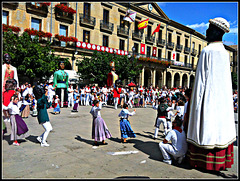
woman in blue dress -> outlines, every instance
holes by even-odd
[[[59,113],[59,115],[61,111],[60,110],[60,98],[59,100],[58,95],[55,95],[54,104],[54,108],[53,112],[56,114]]]
[[[123,108],[119,114],[118,116],[121,117],[120,122],[121,139],[122,142],[125,143],[126,143],[126,140],[128,137],[135,138],[136,136],[132,129],[129,121],[128,120],[128,116],[132,116],[132,115],[136,114],[136,110],[135,108],[133,112],[129,112],[128,108],[128,104],[125,103],[123,106]]]

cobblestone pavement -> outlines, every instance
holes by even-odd
[[[154,124],[157,112],[150,107],[144,108],[136,108],[136,115],[130,117],[131,126],[136,134],[137,138],[128,139],[128,143],[124,144],[120,142],[120,132],[118,115],[121,109],[116,110],[111,106],[104,106],[101,112],[102,117],[105,121],[113,137],[105,141],[109,144],[97,147],[93,146],[93,139],[91,139],[92,122],[92,118],[89,112],[91,108],[90,106],[80,106],[78,114],[71,112],[72,108],[61,108],[61,114],[56,115],[52,114],[53,109],[48,110],[53,130],[49,135],[47,140],[51,147],[41,147],[36,138],[45,130],[38,123],[36,117],[29,116],[25,121],[29,129],[29,137],[21,141],[21,146],[13,146],[10,140],[11,127],[9,123],[6,123],[8,130],[2,141],[2,178],[97,178],[107,178],[111,179],[118,178],[146,178],[207,178],[211,179],[222,178],[238,178],[238,145],[235,141],[234,152],[235,162],[233,166],[226,171],[221,171],[220,173],[208,172],[191,168],[188,163],[169,165],[162,162],[162,156],[158,146],[159,142],[163,140],[163,128],[161,124],[158,139],[154,140],[152,138],[154,131]],[[133,109],[128,110],[133,111]]]

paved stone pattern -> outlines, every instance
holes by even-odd
[[[136,115],[130,117],[131,125],[136,134],[137,138],[128,139],[129,143],[125,144],[120,142],[121,137],[120,132],[118,115],[121,109],[116,110],[111,106],[104,106],[101,112],[102,117],[105,121],[113,137],[111,139],[107,139],[108,145],[101,145],[98,147],[93,147],[93,139],[91,139],[92,122],[92,118],[89,112],[91,108],[90,106],[79,106],[79,113],[71,113],[72,108],[61,108],[61,114],[55,115],[52,114],[53,109],[48,110],[53,130],[49,135],[47,140],[51,147],[41,147],[36,139],[44,130],[42,126],[38,124],[37,118],[30,115],[25,121],[29,129],[29,137],[21,142],[21,146],[13,146],[10,140],[11,127],[10,123],[6,123],[8,130],[2,141],[2,178],[101,178],[108,178],[110,179],[117,178],[183,178],[237,178],[238,174],[238,156],[237,141],[234,147],[235,162],[232,168],[221,172],[220,174],[193,169],[186,163],[179,165],[177,163],[173,165],[169,165],[162,162],[162,156],[158,146],[159,142],[163,140],[163,126],[161,125],[158,137],[155,141],[152,138],[155,129],[154,124],[157,112],[150,107],[144,108],[136,108]],[[122,152],[120,151],[131,152],[133,154],[117,155],[108,154],[110,152]],[[133,111],[133,109],[128,110]]]

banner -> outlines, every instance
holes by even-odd
[[[143,29],[147,27],[148,26],[148,22],[149,18],[147,19],[142,21],[138,23],[138,29]]]
[[[176,52],[172,52],[172,60],[175,61],[176,59]]]
[[[134,22],[135,20],[136,14],[137,13],[129,10],[126,12],[125,18],[124,16],[123,20],[131,22]]]
[[[153,51],[152,56],[155,57],[156,57],[157,47],[153,47]]]
[[[141,48],[140,52],[141,54],[145,54],[145,44],[142,44],[141,42]]]
[[[115,51],[117,55],[128,55],[128,51],[121,50],[107,47],[94,44],[83,42],[78,41],[76,44],[76,47],[86,49],[99,51],[111,53],[115,53],[113,52]]]
[[[152,36],[155,32],[159,32],[160,28],[160,24],[161,25],[160,23],[154,31],[153,30]]]

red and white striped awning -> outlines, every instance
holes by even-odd
[[[116,49],[108,47],[97,45],[89,43],[78,41],[76,44],[77,47],[80,48],[92,50],[96,50],[102,52],[114,53],[114,50],[116,50],[116,54],[119,55],[128,55],[128,52],[123,50]]]

